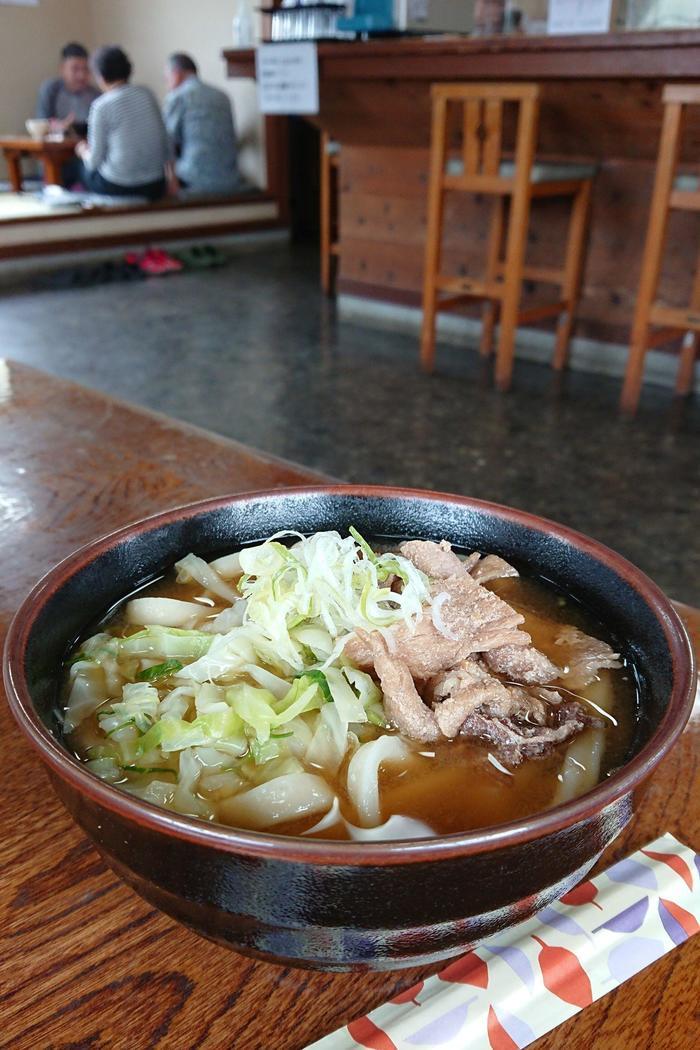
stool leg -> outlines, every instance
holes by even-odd
[[[692,392],[694,378],[695,364],[698,346],[698,333],[688,332],[684,337],[681,348],[675,392],[680,396],[685,396]]]
[[[437,281],[440,265],[444,203],[443,174],[445,159],[446,127],[446,101],[438,98],[434,106],[427,211],[426,248],[423,284],[423,316],[421,338],[421,366],[424,372],[431,373],[434,367],[435,347],[435,331],[437,308]]]
[[[331,176],[331,161],[327,151],[328,134],[321,134],[320,182],[320,254],[321,286],[323,293],[330,296],[332,287],[331,271],[332,209]]]
[[[699,336],[697,332],[686,332],[681,347],[675,393],[680,396],[685,396],[692,391],[694,376],[695,362],[698,348]],[[700,311],[700,255],[697,261],[690,302],[690,308],[694,311]]]
[[[561,370],[566,366],[572,329],[579,301],[583,271],[592,189],[592,181],[585,181],[574,198],[568,233],[562,289],[562,298],[566,303],[566,311],[559,317],[553,361],[554,370]]]
[[[518,316],[522,290],[522,272],[524,266],[530,207],[529,186],[516,190],[512,203],[506,251],[505,271],[495,378],[496,386],[503,391],[508,390],[511,384]]]
[[[678,103],[666,103],[665,111],[648,226],[626,371],[619,408],[625,413],[634,414],[639,403],[648,339],[649,318],[657,290],[668,222],[668,208],[677,158],[682,112],[682,106]]]
[[[500,260],[504,225],[504,201],[502,195],[494,199],[489,235],[486,275],[487,282],[492,283],[498,278],[498,265]],[[484,305],[482,312],[482,329],[480,345],[480,354],[487,357],[491,355],[493,348],[493,334],[497,311],[497,300],[488,300]]]

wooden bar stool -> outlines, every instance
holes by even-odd
[[[321,265],[321,286],[324,293],[329,296],[334,294],[339,258],[338,224],[339,220],[339,176],[340,144],[331,139],[327,133],[321,133],[320,169],[320,243]]]
[[[431,372],[434,366],[436,313],[451,309],[470,299],[484,300],[481,353],[491,354],[494,326],[500,313],[500,328],[495,376],[497,386],[504,391],[510,386],[517,325],[553,316],[559,317],[553,364],[556,369],[565,367],[572,326],[579,298],[587,235],[594,164],[534,163],[538,127],[540,88],[535,84],[456,84],[437,84],[432,87],[432,139],[428,199],[427,237],[424,275],[421,361],[424,371]],[[440,272],[445,191],[449,190],[494,197],[484,280],[447,275]],[[525,258],[531,200],[546,197],[573,197],[573,203],[563,267],[526,267]],[[557,301],[521,309],[522,279],[531,279],[560,286]],[[503,160],[503,129],[505,105],[517,106],[514,160]],[[448,146],[448,106],[461,108],[461,157],[450,157]],[[506,224],[506,199],[511,203]],[[505,233],[505,256],[501,248]]]
[[[700,85],[667,85],[663,92],[664,115],[646,239],[626,371],[620,405],[623,412],[634,413],[638,407],[647,350],[682,336],[682,341],[676,387],[676,394],[685,395],[692,390],[700,327],[700,257],[696,266],[689,307],[670,307],[657,300],[657,296],[670,210],[700,211],[700,176],[676,174],[685,112],[689,105],[700,105]]]

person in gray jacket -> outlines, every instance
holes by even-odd
[[[166,67],[166,79],[169,90],[164,103],[163,115],[175,159],[174,166],[178,182],[188,195],[226,195],[236,192],[243,185],[238,168],[236,135],[231,101],[227,93],[200,81],[196,64],[188,54],[176,53],[169,57]]]
[[[47,119],[63,130],[68,130],[75,124],[84,135],[87,129],[88,114],[91,104],[101,94],[91,81],[87,50],[81,43],[70,42],[62,49],[59,76],[46,80],[41,86],[37,102],[36,117]]]

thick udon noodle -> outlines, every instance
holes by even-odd
[[[75,753],[97,776],[145,800],[208,821],[286,834],[352,839],[419,837],[452,833],[523,817],[582,794],[622,763],[630,749],[635,721],[634,675],[630,666],[600,669],[591,683],[576,692],[577,702],[589,706],[596,719],[573,737],[541,756],[514,764],[487,742],[461,736],[425,743],[398,733],[387,719],[377,675],[348,665],[338,643],[353,626],[390,633],[392,623],[414,621],[427,592],[425,577],[393,552],[376,555],[361,540],[338,540],[354,549],[339,556],[333,570],[347,575],[351,567],[373,565],[377,593],[361,578],[347,603],[313,602],[333,578],[316,575],[302,619],[284,590],[293,579],[285,565],[289,549],[277,543],[207,562],[189,555],[177,570],[124,603],[96,634],[77,645],[68,663],[65,685],[65,727]],[[510,576],[485,585],[525,617],[522,625],[542,654],[557,659],[557,631],[566,623],[603,638],[601,627],[576,602],[539,580]],[[382,558],[395,581],[397,568],[406,575],[389,599],[382,595]],[[285,622],[275,635],[276,602]],[[267,588],[262,605],[261,579]]]

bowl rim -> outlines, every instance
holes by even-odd
[[[522,844],[589,820],[638,786],[669,752],[687,723],[694,699],[696,678],[695,655],[684,623],[660,588],[636,566],[603,544],[571,528],[535,514],[488,501],[441,492],[400,487],[334,484],[245,491],[180,505],[123,526],[85,544],[64,558],[38,581],[21,604],[10,625],[4,652],[4,676],[9,707],[22,732],[51,771],[100,806],[147,829],[221,851],[277,860],[324,865],[362,866],[424,862],[476,854]],[[663,630],[673,664],[673,681],[667,709],[651,738],[631,760],[589,792],[552,809],[507,823],[429,839],[397,840],[375,843],[303,838],[235,828],[181,815],[141,800],[99,779],[64,750],[36,713],[24,675],[24,654],[31,629],[43,605],[74,575],[106,550],[133,537],[183,519],[196,517],[237,503],[271,501],[288,497],[334,496],[447,502],[457,507],[487,512],[504,520],[551,535],[595,557],[636,590],[655,615]]]

